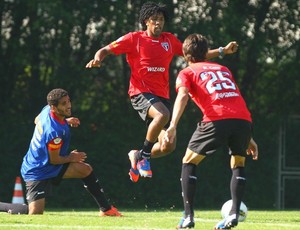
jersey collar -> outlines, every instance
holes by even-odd
[[[64,120],[60,120],[53,111],[50,111],[50,116],[55,120],[61,124],[64,125],[66,122],[64,118]]]

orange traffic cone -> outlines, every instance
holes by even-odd
[[[23,204],[25,203],[24,200],[23,192],[22,187],[21,179],[19,176],[17,177],[16,178],[14,190],[12,201],[12,203],[19,203]]]

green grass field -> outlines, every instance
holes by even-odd
[[[81,211],[69,211],[63,210],[47,211],[42,215],[31,216],[27,215],[12,215],[5,213],[0,213],[0,230],[9,229],[9,230],[16,229],[83,229],[124,230],[128,229],[145,230],[168,229],[174,229],[180,218],[182,212],[173,210],[159,211],[152,210],[150,211],[124,210],[120,209],[124,216],[116,218],[114,217],[98,217],[96,211],[91,211],[87,210]],[[300,211],[258,211],[250,210],[248,214],[246,221],[240,223],[234,230],[286,230],[300,230]],[[220,211],[196,211],[195,222],[196,224],[195,229],[199,229],[208,230],[213,229],[214,225],[220,220]]]

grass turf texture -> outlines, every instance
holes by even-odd
[[[98,217],[98,212],[87,210],[77,211],[61,210],[48,210],[42,215],[28,216],[30,215],[12,215],[5,213],[0,213],[0,230],[9,229],[9,230],[16,229],[40,229],[84,229],[119,230],[134,229],[139,230],[174,229],[179,221],[183,211],[168,210],[164,211],[146,210],[148,211],[119,209],[125,217]],[[249,210],[246,221],[239,224],[234,230],[283,230],[287,229],[292,230],[300,230],[300,211],[261,211]],[[201,229],[206,230],[213,229],[214,225],[221,219],[219,211],[196,210],[195,222],[196,224],[195,229]]]

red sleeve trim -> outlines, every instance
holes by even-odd
[[[60,149],[63,143],[62,139],[58,137],[56,138],[55,138],[49,142],[47,146],[48,148],[48,150],[56,150]]]

